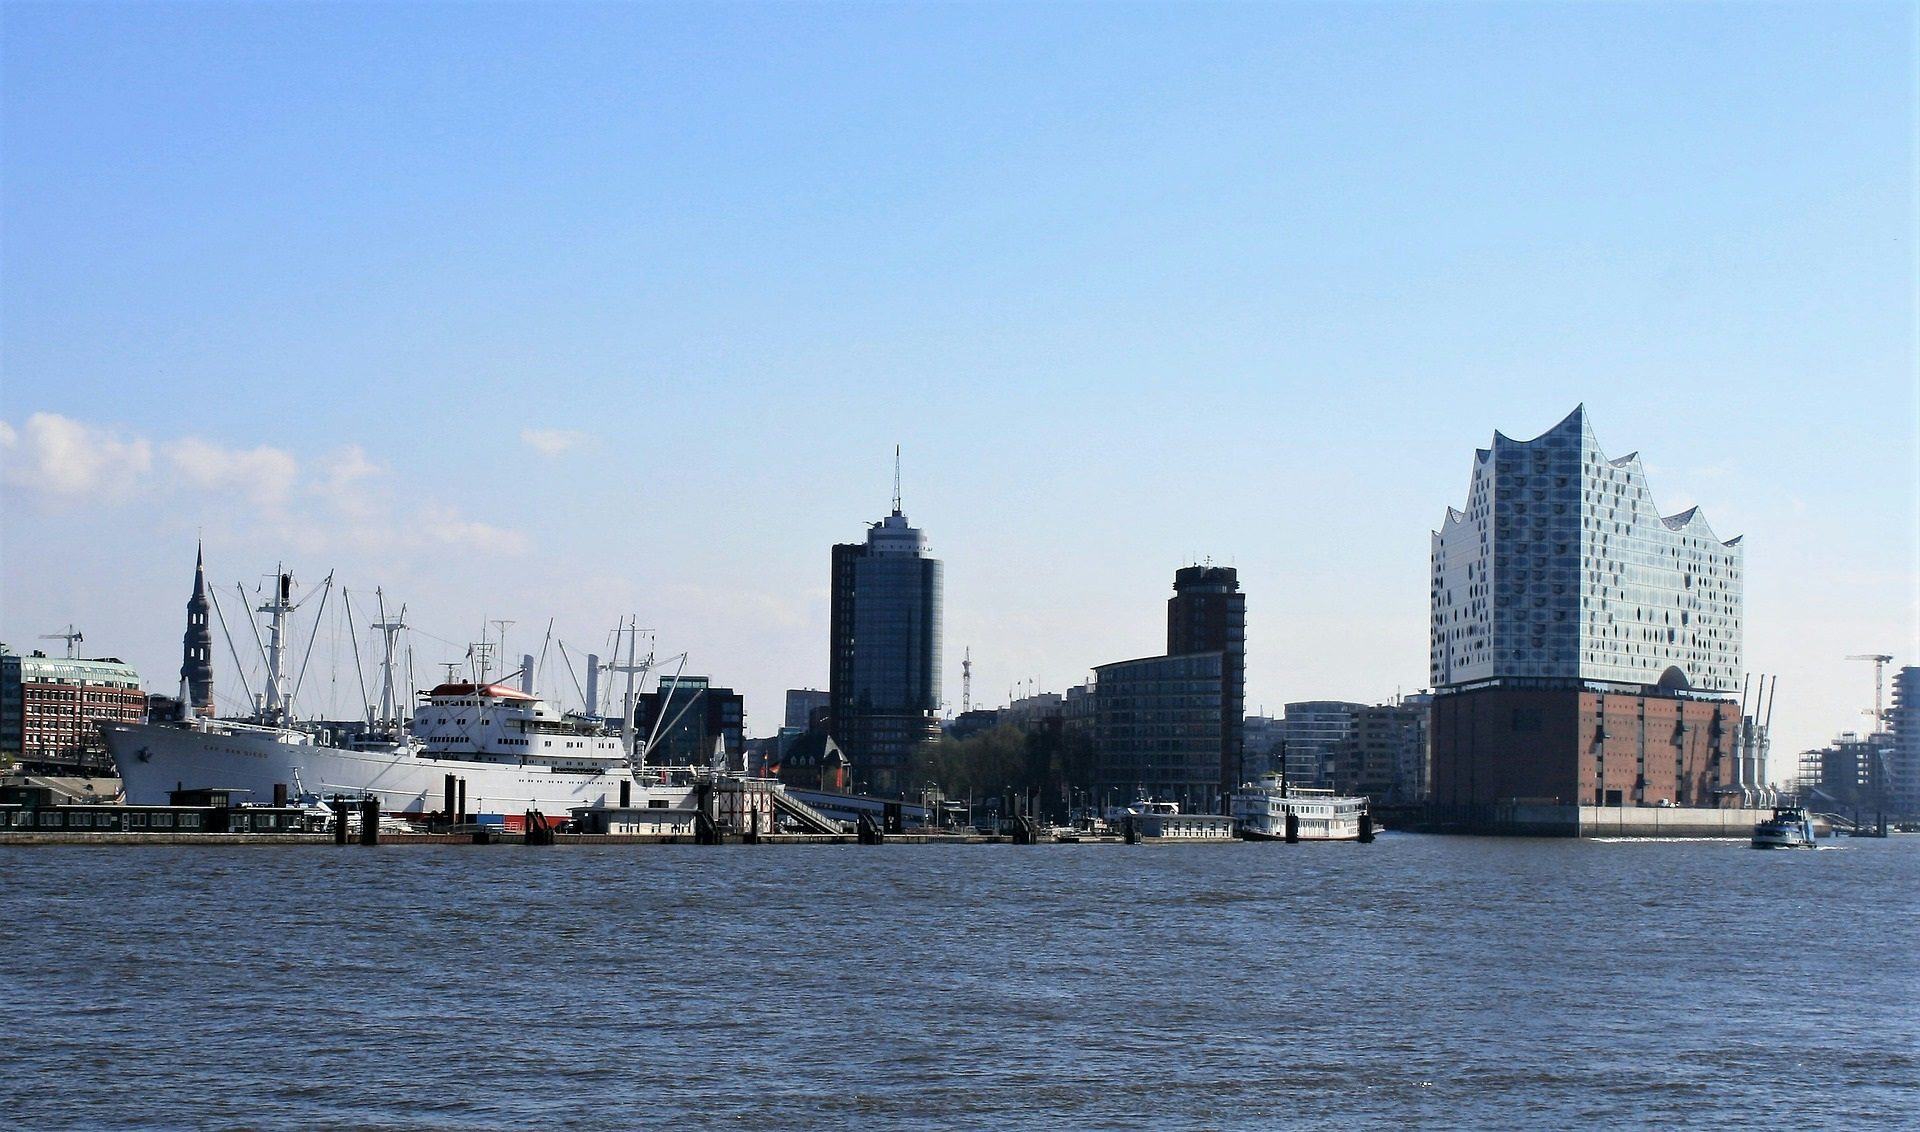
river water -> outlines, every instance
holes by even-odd
[[[1914,1127],[1920,1120],[1920,838],[1839,840],[1820,852],[1757,852],[1734,842],[1591,842],[1384,835],[1375,845],[622,847],[41,847],[0,850],[1,1125],[25,1128],[942,1128],[1203,1129],[1214,1128]]]

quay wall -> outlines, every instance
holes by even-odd
[[[1771,816],[1771,810],[1743,808],[1566,805],[1514,802],[1450,809],[1436,808],[1419,828],[1425,832],[1490,835],[1583,838],[1619,837],[1748,839],[1755,824]]]
[[[0,846],[84,846],[133,845],[254,846],[335,845],[332,833],[85,832],[60,830],[0,831]],[[477,836],[472,832],[442,833],[382,833],[377,844],[384,846],[525,844],[524,834],[487,831]],[[692,835],[631,834],[555,834],[554,845],[695,845],[701,842]],[[807,845],[858,844],[857,834],[789,834],[763,834],[751,840],[732,833],[721,838],[720,844]],[[1010,842],[1005,835],[907,833],[886,835],[887,844],[989,844]],[[357,835],[349,841],[349,847],[359,847]]]
[[[1645,837],[1697,837],[1751,839],[1755,824],[1771,817],[1771,809],[1662,807],[1624,807],[1580,806],[1580,837],[1640,836]]]

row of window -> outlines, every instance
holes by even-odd
[[[196,813],[176,814],[168,813],[129,813],[125,814],[57,811],[53,810],[30,811],[24,810],[9,814],[7,824],[15,828],[36,828],[163,829],[201,829],[204,817]]]

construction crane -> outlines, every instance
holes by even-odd
[[[1883,730],[1887,725],[1888,719],[1884,709],[1883,688],[1884,667],[1893,660],[1892,656],[1884,654],[1857,654],[1845,658],[1851,660],[1865,660],[1875,662],[1875,690],[1874,707],[1870,710],[1863,710],[1863,714],[1870,714],[1874,721],[1876,731]]]
[[[40,639],[61,639],[66,641],[66,659],[73,659],[77,657],[77,645],[84,640],[83,634],[75,629],[70,623],[65,632],[40,635]]]

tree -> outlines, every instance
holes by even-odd
[[[1092,744],[1082,735],[1064,735],[1055,720],[1029,731],[1008,723],[965,739],[944,738],[919,750],[912,770],[918,781],[937,783],[950,796],[996,797],[1005,792],[1035,796],[1043,811],[1065,816],[1074,786],[1084,787],[1091,781],[1093,762]]]

